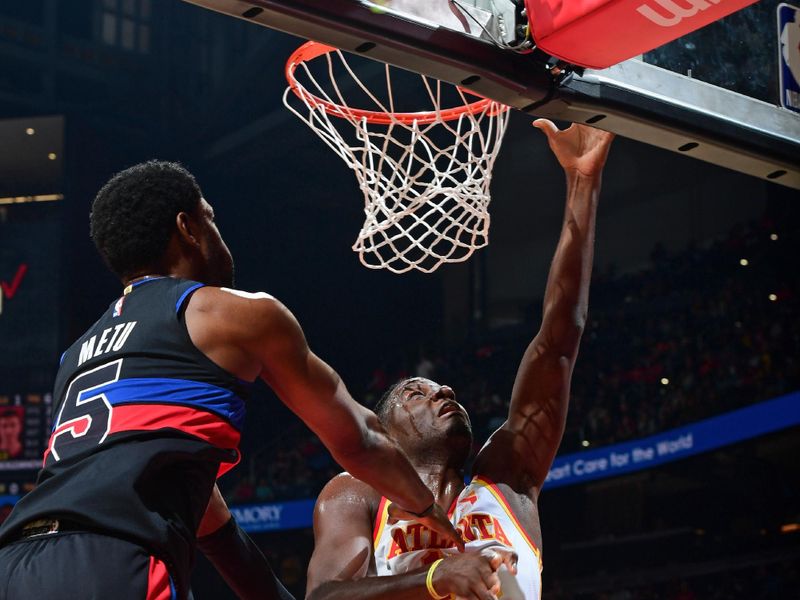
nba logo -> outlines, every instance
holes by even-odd
[[[781,3],[778,7],[777,12],[778,21],[779,53],[780,90],[781,105],[785,108],[800,113],[800,9],[790,5]]]
[[[123,303],[124,305],[125,296],[123,296],[119,298],[114,307],[113,313],[113,317],[118,317],[121,315],[122,311]]]

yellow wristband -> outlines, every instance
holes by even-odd
[[[439,595],[435,590],[433,586],[433,575],[435,570],[442,561],[444,559],[440,558],[431,564],[427,573],[426,580],[426,586],[429,593],[431,597],[435,600],[442,600],[449,597],[449,594]]]

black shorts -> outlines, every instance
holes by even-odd
[[[46,600],[55,599],[90,600],[173,600],[177,598],[174,586],[164,563],[133,543],[109,536],[79,531],[68,531],[22,539],[0,548],[0,600]]]

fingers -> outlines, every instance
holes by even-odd
[[[464,595],[456,595],[457,598],[463,598],[467,600],[498,600],[496,592],[487,588],[483,582],[476,582],[467,590],[461,593]]]
[[[403,510],[398,508],[393,502],[389,506],[387,513],[387,523],[390,525],[395,525],[398,521],[407,519],[411,515],[407,515]]]
[[[463,553],[465,550],[465,543],[461,534],[449,521],[445,521],[445,527],[444,531],[440,531],[439,533],[443,534],[450,540],[455,543],[458,550]]]
[[[516,564],[518,561],[518,556],[516,552],[509,548],[493,546],[485,549],[483,551],[484,556],[489,559],[489,563],[494,570],[499,569],[503,564],[512,572],[516,571]]]
[[[389,504],[388,511],[388,520],[390,524],[394,524],[401,520],[407,520],[412,519],[415,517],[403,509],[393,502]]]
[[[504,565],[503,558],[496,554],[493,549],[485,549],[478,553],[470,553],[446,557],[437,573],[442,577],[441,583],[437,583],[436,589],[443,593],[450,593],[464,600],[496,600],[502,589],[501,579],[496,570],[496,565]],[[513,552],[506,551],[510,561]]]
[[[463,553],[465,550],[465,543],[460,532],[449,522],[445,521],[443,525],[439,530],[439,533],[445,536],[449,540],[453,542],[458,550]]]
[[[499,580],[498,583],[497,591],[492,589],[492,586],[489,585],[485,582],[477,582],[472,585],[470,589],[475,598],[479,600],[498,600],[496,594],[499,589]]]
[[[518,564],[518,557],[516,553],[511,553],[511,556],[509,556],[507,562],[506,560],[506,565],[510,573],[517,576],[518,570],[517,566]]]
[[[536,120],[531,124],[535,127],[543,131],[548,138],[559,131],[558,127],[551,121],[548,119],[541,118]]]
[[[447,515],[441,507],[437,505],[435,505],[433,513],[430,518],[438,527],[438,531],[451,541],[454,542],[459,552],[464,552],[465,548],[465,543],[461,534],[450,521]]]
[[[501,592],[501,583],[496,571],[499,566],[503,563],[498,553],[494,552],[494,549],[488,549],[481,552],[481,561],[476,569],[485,587],[484,593],[487,592],[495,597]]]
[[[465,543],[461,534],[449,520],[444,512],[437,506],[432,515],[420,521],[443,536],[447,540],[454,543],[459,552],[464,552],[465,548]]]
[[[452,527],[455,537],[456,546],[459,551],[463,553],[466,549],[465,542],[460,531]]]
[[[500,593],[502,588],[500,580],[496,573],[492,573],[492,574],[488,583],[490,593],[496,598],[497,598]]]
[[[491,550],[493,555],[490,558],[490,564],[495,571],[503,565],[505,565],[509,572],[515,575],[517,574],[518,555],[513,551],[500,548],[492,548]]]
[[[489,593],[496,597],[501,590],[501,583],[497,573],[493,571],[489,571],[488,573],[481,573],[483,578],[483,582],[487,589]]]
[[[601,141],[609,141],[613,139],[616,134],[578,123],[573,123],[567,128],[561,131],[554,123],[548,119],[540,118],[532,122],[532,126],[542,130],[548,138],[559,133],[564,133],[573,130],[597,136]]]
[[[393,503],[389,505],[387,523],[393,525],[402,520],[412,520],[423,524],[440,534],[445,539],[453,543],[460,552],[464,552],[465,548],[465,543],[461,534],[450,521],[443,509],[439,505],[434,505],[431,512],[428,516],[421,518],[416,515],[405,510]]]

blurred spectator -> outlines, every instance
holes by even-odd
[[[23,408],[19,407],[8,407],[0,410],[0,459],[8,459],[15,458],[21,455],[23,450],[23,446],[21,440],[21,436],[23,428]]]

